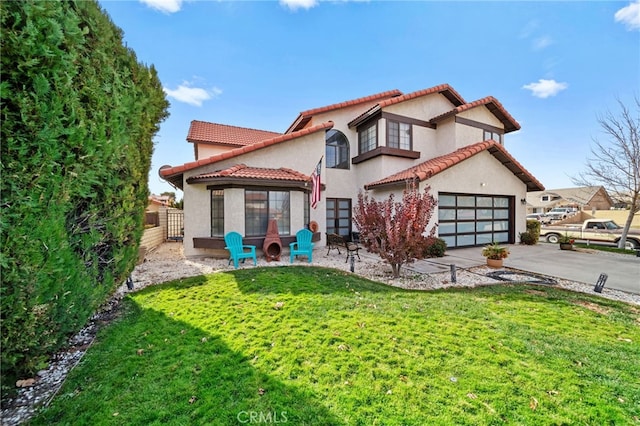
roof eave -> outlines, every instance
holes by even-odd
[[[206,184],[224,186],[234,185],[246,187],[247,186],[274,187],[281,187],[307,189],[309,188],[309,181],[274,179],[252,178],[217,177],[202,178],[192,177],[187,179],[187,183],[191,185],[198,184]]]

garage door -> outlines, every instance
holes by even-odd
[[[457,247],[480,246],[495,242],[504,243],[513,242],[513,197],[508,196],[443,193],[439,193],[438,214],[439,221],[438,234],[447,244],[449,248]]]

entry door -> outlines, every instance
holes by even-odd
[[[513,208],[514,196],[439,193],[438,206],[438,236],[444,240],[449,248],[471,246],[477,246],[489,244],[493,242],[508,243],[513,242],[514,229]]]
[[[349,238],[351,234],[352,213],[351,204],[351,199],[327,198],[326,201],[326,219],[327,233],[334,233]]]

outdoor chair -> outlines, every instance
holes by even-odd
[[[360,259],[359,255],[359,251],[360,247],[358,243],[358,239],[352,238],[351,242],[344,236],[338,234],[332,233],[333,234],[326,233],[327,241],[327,245],[328,249],[327,254],[328,255],[332,249],[337,249],[339,256],[341,253],[340,248],[346,249],[347,253],[345,263],[349,261],[349,256],[355,255]]]
[[[343,237],[337,234],[333,233],[324,233],[326,234],[327,244],[328,249],[327,254],[328,255],[332,249],[336,249],[338,252],[338,254],[341,254],[340,248],[345,246],[344,245],[344,241]]]
[[[243,263],[248,258],[252,258],[254,262],[254,267],[257,263],[256,254],[256,246],[250,245],[243,245],[242,236],[237,232],[230,232],[226,234],[224,238],[226,245],[225,249],[229,250],[230,253],[229,264],[233,261],[235,270],[238,268],[238,262],[241,258]]]
[[[343,236],[344,245],[347,251],[347,256],[345,262],[345,263],[349,261],[349,256],[353,256],[353,255],[357,256],[360,261],[359,252],[360,247],[358,243],[359,239],[358,237],[358,240],[352,238],[352,241],[347,241]]]
[[[312,262],[312,255],[314,243],[311,242],[312,237],[313,233],[307,229],[302,229],[296,233],[296,242],[290,243],[290,263],[293,263],[294,257],[301,255],[307,256],[309,264]]]

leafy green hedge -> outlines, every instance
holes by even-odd
[[[123,45],[122,33],[94,1],[59,2],[27,1],[0,3],[2,33],[1,50],[2,79],[0,84],[1,154],[1,199],[2,213],[0,221],[2,283],[0,296],[2,345],[1,352],[2,385],[5,390],[19,377],[29,376],[43,366],[48,354],[60,347],[68,336],[81,328],[99,305],[125,280],[135,265],[148,193],[147,181],[153,148],[152,138],[167,115],[168,105],[155,69],[139,63],[133,51]]]

